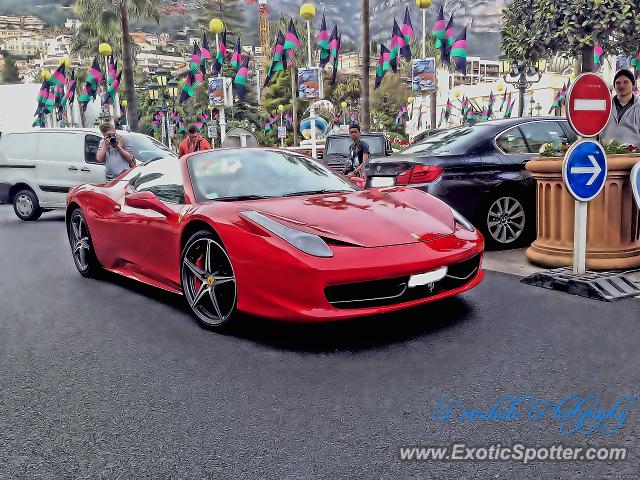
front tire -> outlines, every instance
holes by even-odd
[[[37,195],[33,191],[24,189],[18,192],[14,197],[13,204],[15,214],[23,221],[34,221],[40,218],[43,212],[42,207],[41,209]]]
[[[190,238],[184,247],[181,260],[181,282],[183,294],[202,327],[213,330],[223,330],[231,324],[235,317],[237,301],[237,287],[235,275],[230,258],[223,247],[210,231],[199,231]]]
[[[101,267],[97,259],[91,237],[86,220],[80,209],[76,208],[72,213],[67,226],[69,239],[71,250],[75,265],[79,273],[84,277],[95,277],[100,273]]]

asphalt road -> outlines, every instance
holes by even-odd
[[[640,382],[640,302],[634,299],[608,304],[522,285],[517,277],[491,272],[477,289],[458,298],[401,314],[313,328],[278,324],[247,317],[233,333],[222,335],[201,330],[180,299],[115,277],[99,281],[83,279],[73,267],[61,214],[46,214],[37,223],[21,223],[7,206],[0,207],[0,479],[20,478],[333,479],[637,479],[639,475],[640,435],[637,405],[621,429],[608,437],[600,433],[562,435],[557,419],[500,421],[436,422],[432,417],[442,396],[449,395],[471,408],[486,408],[503,395],[523,395],[556,401],[568,394],[597,395],[608,406],[622,393],[637,395]],[[456,440],[470,445],[513,444],[581,446],[610,445],[630,447],[630,459],[619,462],[539,462],[526,465],[516,462],[404,462],[399,460],[399,446],[449,444]]]

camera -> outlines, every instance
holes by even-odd
[[[117,144],[117,139],[115,134],[109,134],[107,138],[112,146],[116,146]]]

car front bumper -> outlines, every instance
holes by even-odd
[[[278,264],[264,263],[260,265],[249,263],[234,264],[238,283],[238,309],[244,312],[277,320],[305,323],[333,321],[386,313],[416,306],[459,294],[478,285],[484,276],[481,265],[484,242],[480,233],[457,229],[455,234],[430,241],[393,246],[370,248],[331,246],[335,256],[331,258],[316,258],[299,252],[294,255],[283,256]],[[359,308],[355,305],[339,307],[329,301],[326,289],[332,286],[344,286],[402,278],[417,274],[434,271],[446,266],[466,261],[475,257],[478,263],[477,269],[467,278],[450,289],[435,288],[432,293],[405,301],[406,296],[397,297],[384,304]]]

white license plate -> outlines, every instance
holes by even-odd
[[[372,177],[371,180],[371,186],[374,187],[380,187],[391,186],[395,185],[395,177]]]

